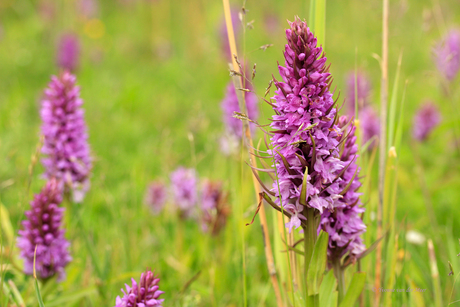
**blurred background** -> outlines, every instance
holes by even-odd
[[[43,169],[39,162],[30,173],[31,157],[39,144],[40,124],[40,100],[51,76],[61,72],[57,62],[58,47],[63,36],[73,36],[79,43],[79,60],[75,72],[83,100],[94,164],[90,191],[79,209],[82,217],[82,229],[71,218],[67,236],[72,242],[73,261],[67,268],[67,278],[48,300],[79,294],[68,306],[112,305],[123,284],[149,267],[160,274],[164,298],[174,306],[241,306],[243,299],[241,292],[246,283],[249,306],[274,306],[263,250],[263,243],[259,225],[243,226],[250,222],[256,207],[249,166],[221,153],[219,140],[224,131],[221,106],[229,76],[222,1],[187,0],[0,0],[0,201],[7,210],[15,234],[31,199],[43,184]],[[432,289],[425,239],[430,238],[442,244],[435,244],[442,287],[448,297],[453,281],[444,280],[449,272],[447,260],[459,271],[460,264],[456,256],[459,252],[460,217],[460,170],[459,155],[460,129],[458,77],[447,82],[436,66],[435,51],[441,47],[443,37],[452,29],[460,27],[460,6],[457,0],[391,0],[390,5],[389,50],[389,73],[390,97],[394,88],[398,59],[402,54],[398,88],[398,110],[405,89],[402,123],[402,146],[396,149],[399,162],[397,177],[397,219],[405,229],[419,235],[417,242],[407,242],[406,250],[410,267],[406,272],[419,287]],[[381,53],[382,3],[377,0],[331,1],[327,1],[325,51],[337,91],[341,90],[341,99],[347,96],[347,76],[357,70],[367,76],[370,88],[369,103],[379,111],[381,72],[378,59]],[[168,181],[169,174],[180,165],[196,168],[200,177],[222,180],[230,195],[232,213],[228,225],[218,239],[202,232],[199,224],[190,220],[180,220],[168,207],[161,215],[152,215],[144,203],[145,190],[149,182],[156,179]],[[240,56],[250,67],[257,63],[254,91],[262,97],[273,74],[278,77],[277,61],[284,63],[285,28],[296,15],[305,20],[308,16],[308,1],[259,0],[246,2],[245,29],[240,25],[237,40]],[[412,137],[413,117],[424,101],[433,101],[441,114],[442,121],[422,143]],[[377,200],[377,163],[369,173],[371,187],[366,195],[368,229],[373,227]],[[259,98],[259,122],[266,124],[273,111]],[[428,307],[434,293],[428,290],[423,295]],[[231,0],[232,8],[238,12],[244,3]],[[433,225],[430,206],[435,214],[436,230]],[[256,144],[262,135],[259,131],[254,138]],[[26,186],[31,180],[30,193]],[[267,208],[271,220],[271,208]]]

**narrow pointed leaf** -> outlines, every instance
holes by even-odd
[[[366,279],[366,273],[364,272],[356,272],[353,276],[351,281],[344,298],[343,299],[339,306],[340,307],[345,307],[354,306],[354,305],[364,288],[365,283]]]
[[[40,291],[38,283],[38,281],[35,277],[35,281],[34,286],[35,284],[35,290],[38,302],[40,307],[45,307]]]
[[[320,287],[326,267],[327,259],[327,250],[328,242],[329,238],[328,233],[321,231],[315,244],[309,268],[307,273],[308,295],[314,295],[319,294]]]
[[[320,287],[319,298],[319,306],[326,307],[337,307],[338,292],[336,290],[337,286],[337,282],[332,270],[329,270],[329,272],[325,274],[325,275],[322,282]]]
[[[308,168],[306,168],[304,175],[303,181],[302,184],[301,192],[300,196],[299,203],[305,206],[307,205],[307,200],[306,202],[307,197],[307,193],[308,177]]]

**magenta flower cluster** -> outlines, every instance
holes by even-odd
[[[201,198],[201,204],[202,226],[203,231],[216,235],[220,232],[226,224],[227,218],[230,213],[230,208],[228,205],[228,194],[224,191],[222,182],[218,181],[212,181],[207,179],[203,180],[200,194]]]
[[[443,76],[445,78],[449,81],[452,81],[457,75],[460,69],[460,30],[456,29],[452,29],[443,37],[441,41],[437,43],[434,49],[434,55],[436,64],[438,69]]]
[[[24,260],[24,272],[29,275],[33,275],[34,258],[35,253],[35,267],[37,278],[44,279],[57,275],[59,280],[63,280],[65,277],[64,267],[72,260],[68,250],[70,244],[64,237],[65,230],[61,229],[64,208],[58,207],[62,201],[62,184],[58,181],[54,179],[50,179],[40,193],[36,195],[31,203],[31,209],[25,212],[26,219],[22,223],[22,228],[19,232],[17,244],[20,250],[20,255]]]
[[[151,270],[147,270],[147,271],[141,274],[139,285],[133,277],[131,287],[126,284],[126,291],[123,289],[120,290],[124,293],[123,297],[118,296],[116,299],[116,303],[115,307],[161,307],[163,303],[164,299],[159,298],[164,292],[159,290],[158,284],[160,279],[154,276],[153,272]]]
[[[64,182],[66,191],[72,191],[72,195],[75,202],[81,202],[85,194],[89,188],[89,177],[92,166],[88,141],[87,128],[84,119],[84,112],[82,108],[83,101],[79,95],[79,87],[75,85],[77,78],[68,72],[64,72],[58,77],[53,76],[52,79],[44,93],[44,97],[42,101],[41,116],[43,124],[41,128],[44,139],[44,144],[42,150],[45,157],[42,161],[45,168],[45,175],[48,179],[55,178]]]
[[[243,128],[242,121],[234,117],[234,112],[241,112],[233,83],[228,83],[226,91],[226,95],[222,101],[221,105],[223,112],[223,121],[225,125],[226,132],[228,135],[232,135],[239,139],[243,136]],[[255,94],[251,92],[247,92],[245,95],[245,99],[247,111],[248,112],[247,116],[252,120],[257,120],[258,114],[257,98]],[[251,124],[252,132],[254,129],[254,124]]]
[[[80,46],[78,38],[75,34],[70,33],[66,33],[61,36],[58,47],[57,62],[58,66],[73,73],[77,68],[79,63]]]
[[[359,168],[356,162],[358,148],[356,144],[355,128],[352,123],[348,123],[347,116],[342,116],[339,121],[339,127],[346,129],[343,133],[341,138],[344,138],[340,158],[341,161],[345,163],[346,167],[339,175],[339,179],[328,188],[340,193],[342,197],[336,200],[334,204],[334,210],[325,210],[321,216],[320,228],[329,234],[328,257],[331,262],[342,259],[341,258],[348,253],[352,261],[358,257],[365,249],[361,235],[366,231],[366,227],[362,220],[361,215],[365,210],[361,205],[360,196],[361,194],[357,192],[361,185],[358,178],[359,174]]]
[[[414,116],[413,123],[413,138],[419,141],[423,141],[427,139],[429,135],[436,126],[438,126],[441,120],[441,116],[439,111],[434,103],[429,101],[424,103],[419,109]]]
[[[176,206],[178,207],[182,214],[187,217],[191,215],[192,211],[196,205],[198,200],[197,195],[197,181],[198,181],[195,169],[187,169],[183,167],[180,167],[172,173],[170,177],[171,183],[171,188],[173,195],[173,200]]]
[[[370,82],[366,75],[360,72],[355,74],[355,72],[351,72],[347,74],[346,82],[347,80],[347,101],[349,112],[354,114],[356,102],[356,98],[357,96],[358,109],[360,109],[368,104],[371,87]]]
[[[356,96],[358,97],[357,105],[358,107],[358,111],[359,129],[362,133],[362,138],[361,142],[363,145],[369,142],[373,138],[378,137],[380,133],[380,119],[374,108],[370,103],[369,99],[370,95],[370,87],[371,89],[370,80],[362,73],[357,73],[355,78],[355,72],[350,72],[347,76],[347,100],[348,110],[347,114],[349,114],[350,118],[355,116]],[[371,148],[377,144],[375,140],[370,147]]]
[[[281,82],[275,80],[276,90],[274,109],[277,114],[272,116],[271,128],[273,128],[271,142],[273,149],[268,151],[275,157],[275,164],[278,180],[274,182],[271,192],[275,194],[277,205],[282,205],[291,216],[290,222],[286,226],[290,229],[301,226],[301,220],[306,218],[302,212],[308,207],[316,209],[320,212],[334,209],[334,204],[341,196],[339,191],[328,186],[335,181],[337,173],[345,167],[345,163],[340,160],[338,148],[339,138],[342,133],[335,120],[337,111],[330,90],[331,75],[325,65],[326,59],[322,53],[322,48],[317,45],[317,40],[304,22],[297,19],[290,23],[291,28],[286,30],[286,35],[288,42],[285,47],[285,66],[279,65],[279,71],[282,78]],[[300,199],[302,184],[306,179],[307,184],[306,189],[306,199]]]
[[[166,187],[162,181],[156,180],[148,185],[146,194],[145,198],[145,202],[151,209],[154,214],[159,214],[163,208],[167,200],[168,194]]]

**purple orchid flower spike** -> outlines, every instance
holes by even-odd
[[[64,268],[72,259],[68,250],[70,243],[65,239],[64,235],[65,231],[61,228],[64,208],[58,207],[62,201],[62,183],[54,179],[50,179],[40,193],[36,195],[31,203],[31,209],[25,212],[26,219],[22,223],[22,228],[19,232],[17,244],[20,250],[20,255],[24,260],[24,272],[29,275],[33,275],[34,257],[35,254],[35,269],[38,279],[45,280],[57,274],[59,282],[66,278]]]

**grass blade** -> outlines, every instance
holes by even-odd
[[[37,294],[37,299],[40,307],[45,307],[43,300],[41,296],[40,290],[39,288],[38,281],[35,277],[35,283],[34,281],[36,296]]]
[[[326,307],[337,307],[338,292],[335,290],[337,286],[337,282],[332,270],[328,270],[330,271],[325,275],[322,283],[321,284],[320,289],[319,306]]]
[[[37,297],[38,302],[40,307],[45,307],[40,291],[40,290],[36,274],[36,255],[37,247],[36,245],[34,253],[33,270],[34,282],[35,290]]]
[[[308,271],[307,276],[308,291],[308,295],[315,295],[319,293],[320,287],[326,267],[327,259],[327,252],[328,240],[329,238],[328,233],[321,231],[314,248],[312,257]]]
[[[392,93],[390,105],[389,120],[388,129],[388,146],[394,146],[395,130],[396,107],[397,103],[398,87],[401,68],[402,56],[402,51],[399,56],[396,73],[395,79],[394,81]]]
[[[366,278],[366,273],[364,272],[356,272],[353,276],[344,298],[339,307],[345,307],[354,306],[354,305],[362,291],[364,287]]]
[[[325,36],[326,14],[326,0],[316,0],[315,3],[315,7],[314,28],[314,32],[317,38],[318,45],[322,45],[324,51],[325,41]]]

